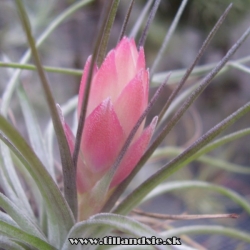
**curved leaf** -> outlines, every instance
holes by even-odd
[[[248,167],[235,164],[210,156],[199,156],[208,151],[209,148],[211,150],[216,149],[206,146],[197,153],[192,156],[192,161],[197,161],[218,168],[237,173],[246,174],[250,174],[250,170]],[[150,159],[152,160],[165,157],[164,158],[164,159],[168,158],[172,158],[178,156],[182,151],[183,153],[183,149],[176,147],[163,147],[165,148],[160,148],[156,150],[153,154]]]
[[[28,233],[40,238],[44,240],[46,240],[45,237],[42,233],[38,228],[39,227],[32,222],[27,216],[27,215],[5,196],[4,195],[0,193],[0,206],[7,214],[11,216],[11,217],[19,226],[21,228],[24,230]]]
[[[2,162],[2,158],[0,156],[0,178],[1,188],[2,188],[4,193],[16,204],[21,207],[23,207],[24,204],[23,203],[20,199],[15,192],[13,188],[13,185],[11,185],[11,180],[10,180],[8,172],[6,174],[6,168],[4,164],[4,162]],[[1,147],[6,147],[7,151],[8,149],[1,141],[0,143]],[[2,155],[3,157],[3,154]]]
[[[204,147],[199,151],[195,154],[194,153],[193,157],[196,158],[208,152],[209,152],[214,149],[225,144],[226,143],[233,141],[240,138],[244,136],[246,136],[250,134],[250,128],[246,128],[229,134],[218,139],[210,143]]]
[[[5,193],[9,196],[11,200],[24,209],[30,216],[31,217],[35,218],[27,197],[24,190],[17,173],[12,160],[9,149],[4,143],[0,142],[0,153],[2,158],[0,159],[3,161],[1,167],[0,165],[1,182],[2,187]]]
[[[0,220],[4,222],[9,224],[10,225],[17,227],[18,227],[17,223],[7,214],[1,211],[0,212]]]
[[[158,186],[144,198],[142,202],[144,202],[157,196],[167,192],[181,189],[196,188],[203,188],[207,190],[211,190],[219,193],[226,196],[230,199],[232,200],[243,208],[244,208],[246,212],[250,214],[250,203],[243,197],[232,190],[228,188],[222,187],[218,185],[212,184],[207,182],[199,181],[177,181],[179,182],[175,182],[165,183]]]
[[[72,246],[67,238],[76,238],[81,237],[86,238],[95,236],[96,238],[100,235],[104,235],[109,236],[110,234],[110,230],[115,229],[137,237],[150,237],[154,236],[159,237],[159,235],[147,226],[136,221],[128,217],[114,214],[105,213],[101,214],[97,214],[86,221],[80,222],[74,225],[70,231],[64,244],[62,250],[72,249]],[[168,249],[168,248],[161,246],[157,246],[157,249]],[[96,248],[91,248],[94,249]]]
[[[22,247],[16,243],[12,241],[9,237],[3,236],[0,235],[0,249],[11,250],[24,250],[26,249]]]
[[[65,198],[75,217],[77,217],[77,200],[76,177],[76,168],[74,167],[68,143],[57,111],[56,104],[49,85],[47,77],[42,66],[39,54],[37,50],[34,38],[31,29],[29,19],[22,1],[20,0],[15,0],[19,16],[21,22],[29,45],[31,50],[34,61],[36,65],[39,78],[42,85],[44,94],[46,98],[46,102],[49,108],[53,123],[56,134],[60,155],[62,167],[63,177],[63,182],[64,194]]]
[[[123,200],[113,212],[121,214],[126,214],[137,204],[151,191],[168,177],[175,172],[189,163],[191,157],[210,142],[223,131],[231,125],[241,117],[250,111],[250,102],[249,102],[243,106],[233,113],[207,132],[207,133],[202,136],[191,146],[184,151],[179,155],[164,166],[153,175],[149,178],[141,185],[131,193],[128,197]]]
[[[18,241],[19,242],[27,243],[27,244],[32,246],[40,250],[48,250],[48,249],[52,250],[56,250],[56,248],[39,238],[29,234],[22,230],[18,228],[8,224],[2,221],[0,221],[0,232],[4,234],[6,236],[10,237],[14,240]]]
[[[250,243],[250,234],[239,230],[240,229],[232,229],[227,227],[219,226],[214,226],[206,225],[204,226],[190,226],[180,227],[175,229],[171,229],[161,234],[162,237],[169,237],[184,234],[198,234],[196,235],[205,234],[211,234],[228,236],[228,237],[237,239],[241,241],[246,241],[244,242]]]
[[[55,181],[55,174],[53,166],[49,164],[48,159],[47,153],[44,142],[42,134],[36,116],[32,107],[29,101],[26,93],[22,85],[21,84],[17,90],[17,92],[20,104],[24,117],[25,122],[31,145],[36,154],[44,165],[50,174],[53,178]]]
[[[81,0],[73,4],[54,19],[50,24],[38,38],[37,40],[36,47],[40,47],[43,43],[56,28],[66,19],[75,12],[85,5],[89,4],[90,3],[94,1],[92,0]],[[7,114],[7,111],[9,107],[12,95],[18,83],[17,80],[20,75],[21,71],[20,69],[16,70],[12,77],[8,83],[4,92],[1,105],[1,113],[5,115]],[[25,63],[29,60],[31,56],[31,52],[29,48],[24,54],[20,61],[21,64]]]
[[[203,76],[208,73],[211,69],[215,67],[216,63],[211,63],[209,64],[203,65],[195,67],[190,76],[194,78],[200,77]],[[241,63],[246,63],[250,61],[250,56],[248,56],[235,60],[231,60],[226,63],[226,64],[219,73],[218,75],[219,75],[227,71],[232,67],[239,69],[237,66]],[[178,70],[170,71],[172,72],[169,83],[167,84],[174,84],[176,83],[182,78],[186,71],[186,69],[182,69]],[[161,72],[153,75],[152,82],[152,86],[159,86],[164,80],[169,73],[170,72]]]
[[[1,132],[0,134],[1,138],[7,145],[16,155],[26,168],[36,183],[46,204],[48,213],[49,221],[52,230],[51,230],[52,235],[50,240],[56,241],[55,244],[59,244],[64,240],[68,232],[74,223],[73,215],[68,205],[57,186],[41,162],[27,143],[11,124],[8,123],[4,117],[0,114],[0,130],[2,130],[7,137],[7,139]]]

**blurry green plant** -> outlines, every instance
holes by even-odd
[[[218,73],[223,73],[233,67],[249,74],[250,70],[243,64],[250,60],[250,55],[235,61],[230,61],[231,57],[240,46],[250,33],[250,28],[246,31],[218,63],[201,66],[195,66],[231,8],[231,4],[218,21],[203,44],[194,61],[188,69],[174,71],[169,78],[169,72],[155,73],[186,5],[187,0],[183,0],[152,66],[150,70],[151,83],[160,87],[130,134],[114,164],[104,177],[101,188],[99,186],[97,196],[108,198],[106,204],[95,214],[84,221],[77,221],[77,213],[76,168],[81,139],[81,134],[84,126],[91,80],[95,61],[100,65],[105,56],[110,33],[118,7],[119,0],[107,1],[103,12],[101,25],[96,41],[86,85],[85,94],[78,126],[74,152],[72,158],[54,99],[50,90],[45,71],[81,75],[82,71],[71,69],[54,68],[42,66],[37,49],[56,28],[62,22],[76,11],[93,1],[82,0],[73,4],[50,23],[47,28],[40,36],[35,44],[25,9],[22,0],[15,0],[16,5],[30,48],[18,63],[0,62],[0,66],[9,68],[19,68],[11,73],[11,79],[7,84],[2,97],[0,121],[1,157],[0,177],[2,192],[0,196],[0,248],[5,249],[65,249],[81,248],[70,244],[69,238],[95,238],[125,233],[134,237],[169,237],[187,234],[219,234],[235,238],[250,244],[250,237],[249,233],[221,226],[191,226],[172,228],[158,234],[146,225],[131,218],[128,213],[140,204],[161,194],[178,189],[197,188],[205,188],[224,195],[242,207],[250,215],[250,205],[247,200],[232,190],[206,182],[196,181],[183,181],[163,183],[171,175],[193,161],[205,161],[211,165],[232,172],[250,174],[249,169],[217,159],[213,159],[205,154],[229,142],[234,141],[250,133],[248,128],[232,133],[213,141],[218,135],[244,115],[250,111],[250,101],[208,131],[185,149],[171,147],[158,147],[167,135],[175,126],[186,111]],[[140,123],[146,116],[165,85],[170,84],[179,82],[159,114],[158,133],[132,172],[114,191],[110,196],[106,197],[110,181],[114,175]],[[21,69],[37,70],[42,84],[52,120],[43,136],[27,94],[19,81]],[[117,204],[116,203],[139,170],[144,166],[147,161],[161,158],[166,161],[165,157],[170,154],[174,157]],[[138,41],[138,47],[143,46],[151,23],[159,5],[160,1],[148,0],[129,36],[136,38],[141,29],[143,33]],[[31,147],[13,125],[7,120],[8,110],[14,91],[18,93],[18,98],[25,120]],[[63,193],[59,188],[54,160],[53,145],[54,130],[57,138],[61,159],[63,178]],[[205,76],[199,82],[189,87],[178,96],[180,90],[189,76]],[[77,97],[74,97],[61,107],[63,116],[76,109]],[[191,242],[187,240],[186,245],[178,246],[146,246],[150,249],[195,249],[188,246]],[[124,36],[127,24],[134,1],[131,1],[119,39]],[[83,249],[102,249],[108,246],[88,245]],[[35,65],[26,64],[29,60],[32,54]],[[129,249],[135,249],[139,246],[125,246]],[[144,30],[142,27],[147,15],[148,16]],[[28,187],[28,191],[24,189],[23,180]],[[116,246],[109,246],[109,249],[116,249]],[[31,201],[27,194],[33,195]]]

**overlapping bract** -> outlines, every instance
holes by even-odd
[[[114,49],[110,51],[99,69],[95,65],[91,86],[86,118],[81,143],[80,153],[77,168],[77,188],[79,194],[87,192],[92,189],[97,182],[109,170],[116,159],[129,134],[148,104],[149,78],[149,74],[145,67],[145,59],[143,47],[138,52],[134,40],[124,37]],[[143,130],[145,121],[141,124],[114,177],[111,183],[110,189],[117,185],[127,177],[133,169],[141,157],[149,143],[157,121],[155,117],[149,126]],[[78,115],[79,115],[83,99],[88,72],[90,67],[91,57],[89,57],[86,63],[80,86],[78,106]],[[68,126],[64,122],[64,128],[71,151],[73,153],[74,145],[74,137]]]

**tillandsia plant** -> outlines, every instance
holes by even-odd
[[[92,79],[86,115],[85,123],[82,136],[76,178],[78,197],[78,218],[82,220],[99,211],[94,211],[103,205],[101,199],[92,200],[91,196],[96,196],[92,193],[95,186],[107,172],[115,161],[130,132],[146,108],[148,101],[149,79],[149,73],[145,66],[145,60],[143,47],[138,53],[134,40],[124,37],[114,49],[108,53],[100,68],[95,67]],[[139,160],[146,149],[153,133],[157,120],[156,116],[150,125],[143,131],[145,120],[138,129],[111,182],[109,186],[110,191],[123,181],[131,172]],[[79,92],[78,109],[78,114],[80,114],[85,89],[90,66],[90,57],[85,65]],[[73,154],[75,138],[67,123],[63,122],[65,132],[72,154]]]
[[[243,64],[249,61],[249,55],[236,61],[230,61],[232,56],[249,35],[250,29],[246,30],[218,63],[201,66],[196,65],[233,6],[228,6],[206,38],[196,56],[186,70],[156,73],[165,52],[188,1],[183,0],[159,50],[151,66],[146,63],[147,53],[143,48],[161,0],[147,1],[130,33],[126,33],[135,1],[105,1],[93,49],[90,53],[83,70],[47,67],[42,65],[37,49],[63,21],[77,11],[97,1],[83,0],[74,3],[52,21],[36,41],[33,37],[35,25],[29,19],[39,16],[49,21],[47,10],[41,15],[27,15],[28,1],[16,0],[12,3],[16,8],[30,48],[18,63],[11,63],[8,54],[2,56],[0,66],[7,67],[10,78],[2,94],[0,122],[0,149],[1,153],[0,170],[0,249],[121,249],[202,249],[212,249],[198,238],[191,238],[189,234],[219,235],[237,239],[237,243],[249,250],[250,234],[238,228],[225,226],[217,220],[218,226],[205,224],[187,225],[186,221],[201,219],[206,220],[223,218],[230,222],[238,214],[227,214],[227,205],[219,202],[225,209],[212,205],[209,193],[202,194],[209,203],[199,214],[190,214],[180,215],[176,214],[172,215],[149,213],[136,209],[141,204],[167,192],[181,190],[180,198],[184,200],[183,194],[189,197],[195,197],[195,190],[189,196],[186,189],[210,190],[227,197],[234,202],[250,217],[250,205],[248,200],[230,188],[207,181],[197,181],[193,178],[180,181],[173,175],[185,169],[192,161],[200,161],[218,168],[237,173],[250,174],[249,169],[221,159],[214,159],[206,154],[220,146],[249,134],[250,128],[239,130],[215,140],[213,140],[241,117],[250,111],[250,101],[243,105],[202,135],[197,133],[186,147],[165,147],[165,139],[193,103],[216,76],[232,67],[249,74],[249,69]],[[41,82],[46,102],[49,108],[51,119],[43,135],[28,93],[24,86],[24,79],[20,75],[21,69],[32,70],[36,69]],[[59,106],[53,96],[45,71],[82,76],[78,95]],[[115,46],[107,53],[109,41],[119,4],[127,5],[128,9]],[[9,105],[15,102],[14,91],[16,91],[27,129],[29,143],[19,130],[20,126]],[[147,164],[153,174],[139,182],[136,188],[128,186]],[[163,94],[169,96],[158,113],[149,122],[145,119]],[[71,111],[75,111],[74,126],[70,127],[64,117]],[[53,148],[53,137],[55,133],[60,156],[60,165],[56,157]],[[181,94],[180,90],[189,77],[198,83],[189,84]],[[154,84],[159,85],[153,97],[149,100],[150,87]],[[154,171],[154,163],[159,159],[163,166]],[[193,110],[193,115],[196,127],[200,116]],[[27,64],[32,54],[35,65]],[[167,221],[184,220],[182,225]],[[171,93],[167,87],[176,84]],[[173,159],[166,160],[171,154]],[[122,195],[126,189],[127,196]],[[140,30],[142,35],[137,39]],[[203,213],[208,210],[210,214]]]

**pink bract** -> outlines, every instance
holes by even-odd
[[[110,51],[99,69],[95,66],[92,79],[86,118],[81,143],[80,155],[77,168],[77,183],[78,193],[82,193],[87,192],[92,189],[97,182],[110,168],[115,161],[126,139],[147,106],[148,102],[149,82],[149,75],[148,71],[145,67],[145,57],[143,48],[137,49],[134,40],[124,37],[114,49]],[[158,118],[154,118],[149,126],[143,130],[145,121],[140,126],[111,183],[111,188],[116,186],[129,175],[145,151],[151,138]],[[87,76],[91,61],[91,57],[89,57],[85,65],[79,92],[78,111],[79,115],[83,99]],[[68,126],[64,123],[64,128],[71,151],[71,153],[74,147],[74,138]]]

